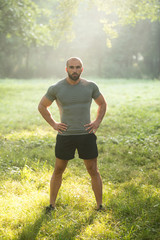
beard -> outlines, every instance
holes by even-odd
[[[79,79],[80,75],[81,74],[73,73],[72,75],[68,73],[69,78],[74,81],[77,81]]]

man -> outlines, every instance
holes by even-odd
[[[68,58],[66,65],[67,78],[64,79],[51,86],[41,100],[38,107],[39,111],[45,120],[50,124],[52,128],[58,132],[56,140],[55,153],[56,157],[55,168],[50,183],[50,204],[45,210],[50,211],[55,208],[55,202],[62,180],[62,175],[66,167],[69,160],[74,158],[74,154],[76,149],[78,150],[79,158],[83,159],[86,167],[91,177],[92,186],[95,196],[98,210],[102,208],[102,181],[97,166],[97,158],[98,154],[95,133],[99,126],[106,112],[106,103],[96,84],[90,81],[85,80],[80,77],[83,70],[83,65],[82,60],[76,57]],[[61,122],[59,123],[54,120],[48,108],[55,99],[60,111]],[[95,120],[91,122],[90,119],[90,107],[92,99],[93,98],[98,106],[97,116]]]

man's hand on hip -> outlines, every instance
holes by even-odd
[[[85,130],[90,132],[88,133],[95,133],[97,130],[100,124],[99,121],[95,120],[96,121],[93,121],[90,123],[83,126],[87,129]]]
[[[58,131],[59,133],[63,133],[62,132],[67,130],[67,125],[63,123],[59,123],[55,122],[53,126],[54,130]]]

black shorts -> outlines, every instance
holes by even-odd
[[[56,157],[63,160],[70,160],[74,158],[76,149],[78,150],[79,158],[84,159],[92,159],[97,157],[98,155],[98,151],[96,141],[97,138],[95,134],[93,132],[92,134],[76,135],[69,135],[67,136],[57,135],[56,141],[55,152]]]

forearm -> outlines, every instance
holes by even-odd
[[[84,125],[85,128],[86,126],[86,131],[90,130],[89,131],[89,133],[95,133],[97,130],[100,124],[103,119],[104,116],[106,112],[107,106],[106,102],[105,101],[101,104],[99,104],[99,107],[98,107],[96,120],[88,124]]]
[[[55,124],[56,123],[51,114],[49,110],[47,109],[49,108],[47,108],[41,104],[39,104],[38,109],[43,118],[54,128]]]
[[[103,104],[102,104],[98,107],[96,120],[98,123],[99,125],[101,123],[103,119],[107,109],[107,105],[105,101]]]

